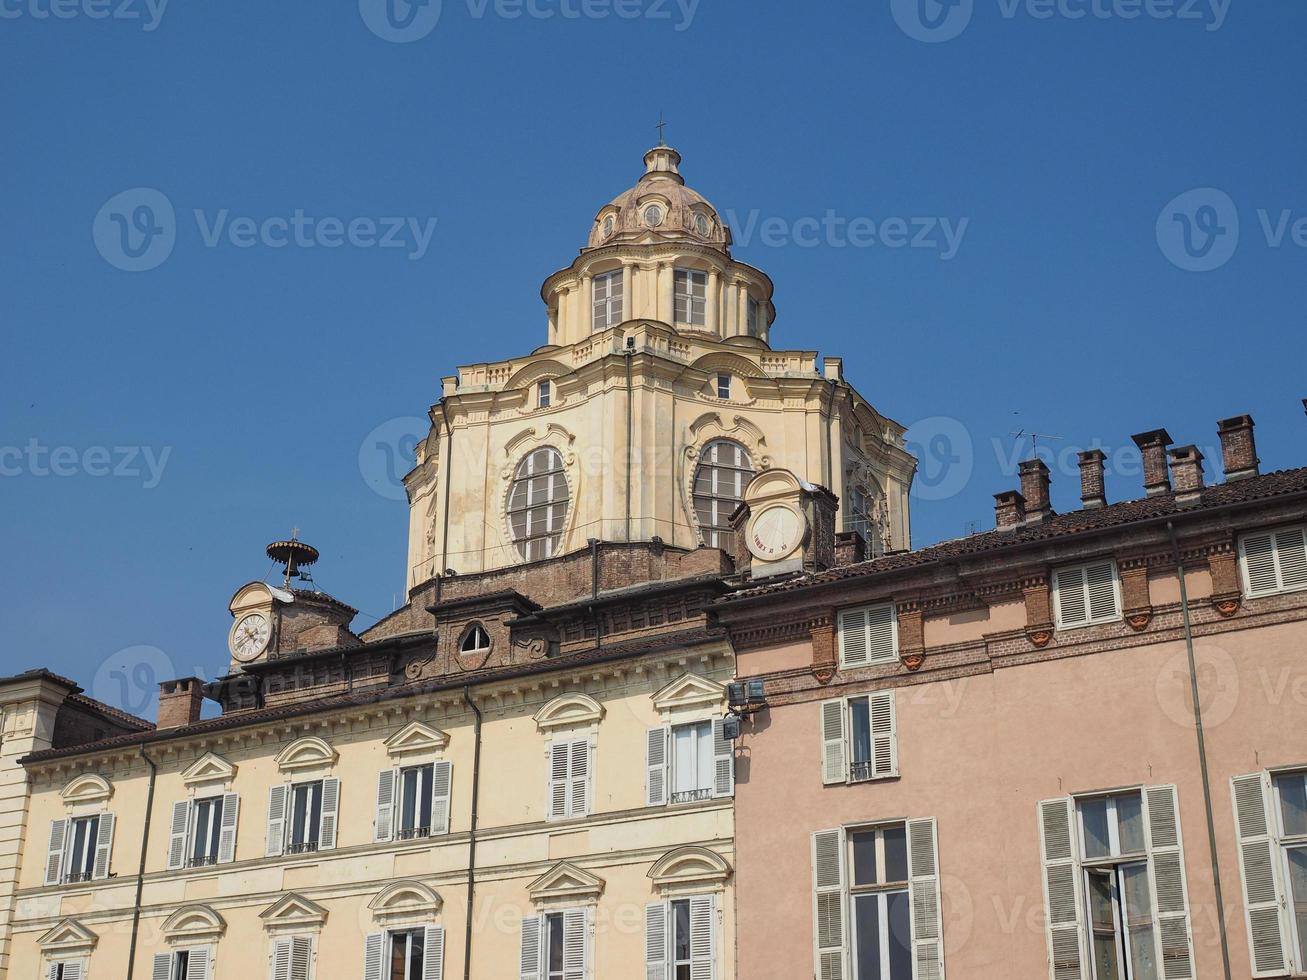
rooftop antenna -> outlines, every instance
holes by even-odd
[[[1031,458],[1037,458],[1038,439],[1053,440],[1063,440],[1062,436],[1058,435],[1038,433],[1021,429],[1008,433],[1013,437],[1019,440],[1023,438],[1030,438],[1032,447],[1031,454]]]
[[[284,566],[284,589],[291,591],[291,579],[299,578],[306,582],[312,582],[312,578],[306,569],[321,557],[316,549],[298,539],[299,527],[293,527],[290,539],[278,541],[269,544],[266,551],[269,558]]]
[[[666,146],[664,135],[666,123],[661,110],[660,111],[659,121],[656,127],[659,132],[659,146]]]

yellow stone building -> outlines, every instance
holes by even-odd
[[[289,572],[278,586],[252,581],[231,599],[230,669],[218,683],[181,679],[161,685],[159,728],[26,755],[28,822],[13,908],[10,978],[53,980],[336,980],[439,980],[447,978],[734,980],[734,789],[749,760],[736,759],[724,720],[735,661],[727,637],[705,610],[736,574],[734,514],[754,473],[779,467],[796,473],[795,493],[831,514],[838,493],[845,547],[908,548],[907,494],[914,469],[898,424],[880,415],[843,379],[840,360],[770,346],[776,313],[768,276],[730,256],[730,233],[707,200],[684,186],[675,149],[650,149],[640,182],[597,212],[579,257],[543,283],[549,343],[521,359],[460,367],[429,414],[433,425],[409,476],[408,604],[365,632],[351,630],[355,609],[309,585],[305,571],[318,554],[294,539],[269,547]],[[222,706],[218,718],[200,718],[205,697]],[[810,550],[798,549],[789,564],[811,563]]]

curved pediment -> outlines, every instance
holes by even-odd
[[[74,918],[65,918],[38,939],[37,943],[45,955],[72,954],[78,953],[89,954],[98,943],[98,935]]]
[[[75,778],[69,782],[61,792],[62,799],[69,805],[84,803],[92,803],[105,802],[113,796],[113,785],[105,778],[96,774],[85,774]]]
[[[529,362],[513,375],[505,385],[506,389],[524,388],[542,379],[560,377],[571,373],[572,369],[558,360],[549,358]]]
[[[277,766],[284,771],[290,771],[333,766],[338,758],[338,753],[324,740],[315,736],[307,736],[296,740],[285,747],[276,757]]]
[[[201,904],[183,906],[172,914],[164,923],[162,931],[168,941],[174,943],[197,941],[215,942],[225,933],[227,925],[222,916],[209,906]]]
[[[384,743],[389,755],[394,756],[441,752],[448,746],[450,735],[423,722],[412,722],[386,739]]]
[[[534,902],[541,903],[559,899],[597,901],[606,886],[605,880],[566,861],[562,861],[555,865],[528,886],[528,892]]]
[[[235,777],[237,770],[236,766],[214,753],[208,752],[182,773],[182,780],[188,786],[214,782],[230,783]]]
[[[589,725],[596,725],[604,718],[605,708],[592,697],[580,692],[574,692],[557,696],[545,704],[534,716],[538,729],[544,731],[565,727]]]
[[[687,672],[665,686],[652,696],[655,708],[661,712],[668,712],[679,709],[692,708],[706,708],[718,706],[725,698],[726,691],[725,686],[695,674]]]
[[[439,914],[444,901],[436,891],[423,883],[415,880],[403,880],[394,882],[382,889],[367,906],[378,921],[417,920],[434,917]]]
[[[693,369],[708,373],[719,371],[726,371],[743,377],[756,378],[767,378],[768,376],[757,364],[743,355],[722,351],[715,351],[703,355],[689,366]]]
[[[648,875],[661,890],[719,885],[731,876],[732,868],[725,858],[710,849],[698,846],[682,846],[666,853],[651,867]]]

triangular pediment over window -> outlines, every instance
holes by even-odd
[[[183,782],[188,786],[213,782],[229,783],[235,778],[237,767],[214,753],[208,752],[184,771],[182,775]]]
[[[431,753],[443,751],[449,743],[449,734],[422,722],[412,722],[385,740],[387,752],[392,756],[427,752]]]
[[[55,926],[39,938],[37,942],[45,955],[89,954],[98,943],[98,935],[73,918],[65,918]]]
[[[668,712],[676,709],[712,707],[721,703],[725,697],[725,686],[692,673],[686,673],[665,686],[652,697],[655,708],[661,712]]]
[[[572,864],[564,861],[555,865],[528,886],[528,891],[533,901],[539,903],[557,899],[597,901],[605,888],[606,882],[601,878]]]
[[[287,893],[259,914],[268,931],[291,930],[322,929],[329,914],[327,909],[308,899],[294,893]]]

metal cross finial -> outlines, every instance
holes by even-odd
[[[298,534],[300,529],[297,527],[292,527],[292,540],[298,539]]]
[[[659,146],[665,146],[664,129],[665,131],[666,122],[661,111],[659,121],[656,128],[659,130]]]

